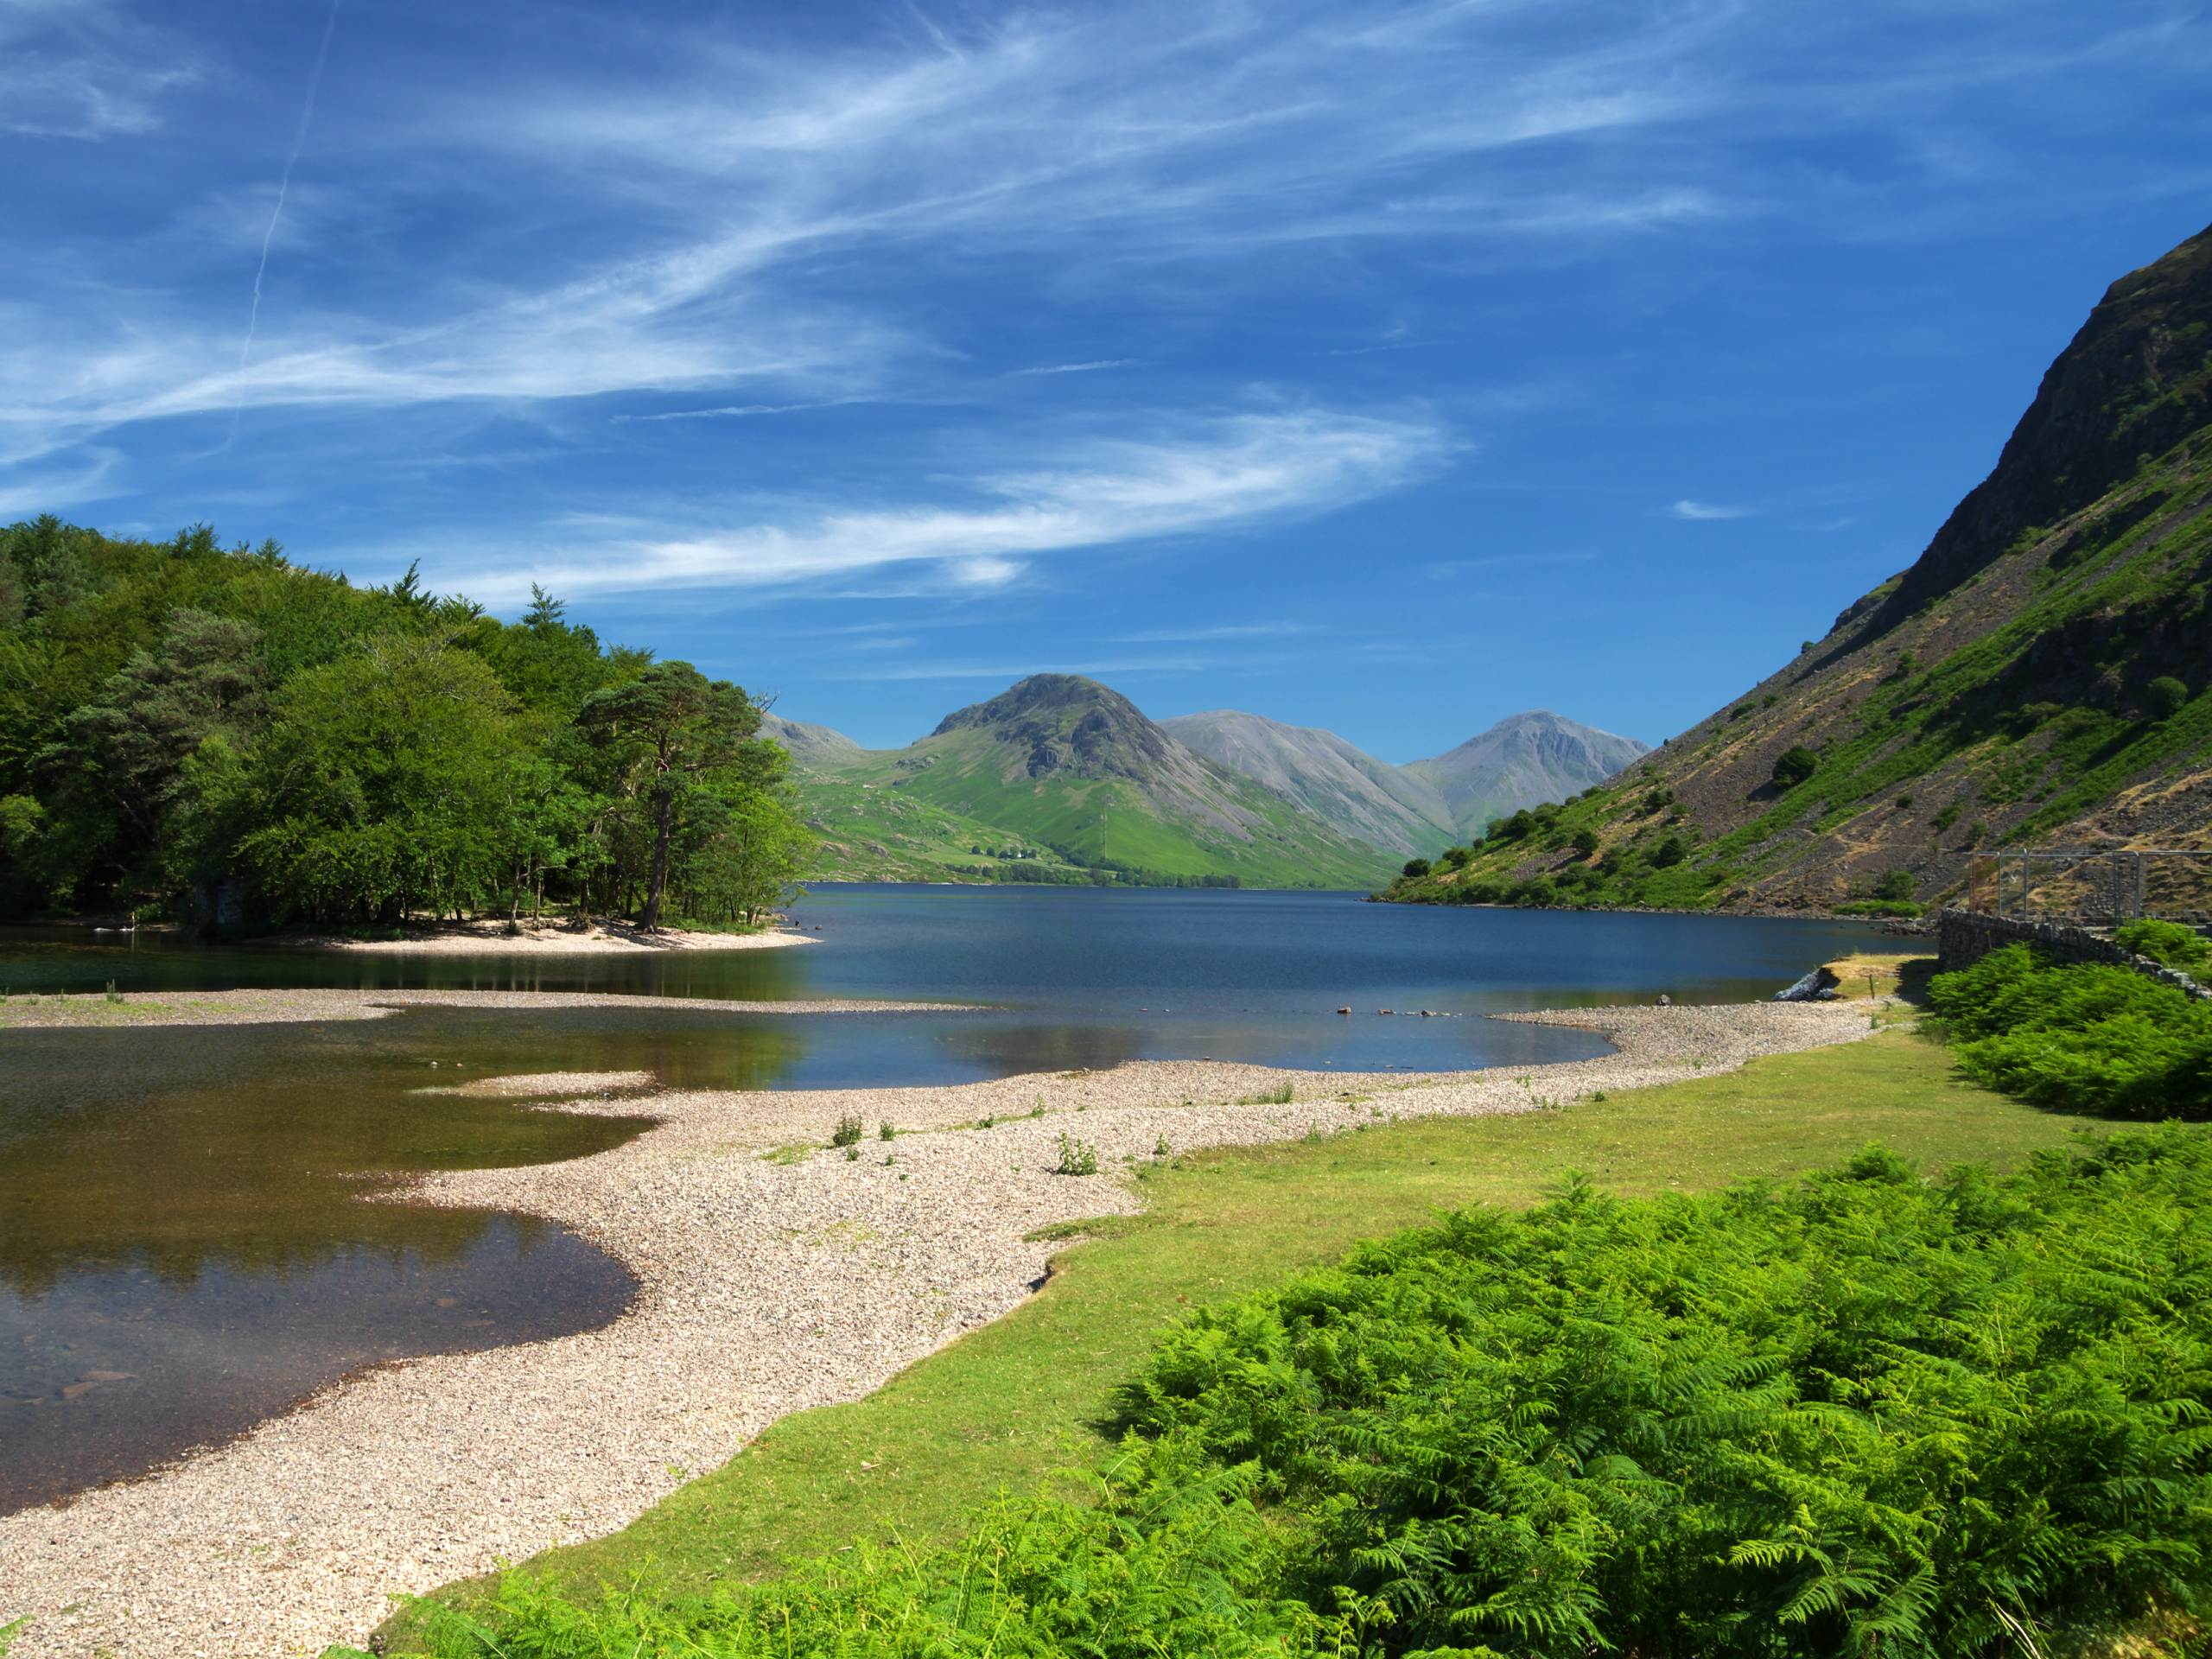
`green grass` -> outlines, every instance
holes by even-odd
[[[1071,881],[1087,880],[1089,874],[1047,849],[999,827],[944,809],[893,786],[802,772],[797,784],[801,816],[822,837],[809,879],[831,880],[868,880],[979,881],[995,876],[1051,876]],[[1017,851],[1039,855],[1019,861],[992,856]]]
[[[1058,1258],[1046,1289],[1013,1313],[915,1366],[862,1402],[785,1418],[725,1468],[690,1483],[618,1535],[535,1557],[528,1570],[576,1589],[633,1579],[677,1593],[763,1573],[892,1530],[916,1541],[950,1536],[964,1515],[1000,1491],[1026,1491],[1052,1470],[1098,1459],[1109,1444],[1117,1394],[1166,1325],[1188,1309],[1268,1285],[1300,1268],[1337,1258],[1358,1240],[1427,1223],[1437,1209],[1479,1202],[1526,1205],[1570,1168],[1621,1194],[1707,1190],[1751,1177],[1782,1178],[1843,1160],[1872,1141],[1927,1168],[1969,1160],[2009,1168],[2033,1150],[2061,1143],[2088,1121],[2043,1111],[1958,1080],[1944,1050],[1898,1029],[1847,1047],[1767,1058],[1741,1071],[1522,1116],[1410,1122],[1305,1143],[1190,1157],[1138,1173],[1150,1208],[1143,1217],[1105,1221]]]

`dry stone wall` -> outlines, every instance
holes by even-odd
[[[1937,921],[1938,955],[1943,972],[1967,968],[1993,951],[2014,944],[2028,944],[2061,964],[2106,963],[2126,968],[2200,998],[2212,999],[2212,992],[2189,976],[2149,958],[2133,954],[2105,935],[2076,926],[1999,917],[1955,909],[1945,909]]]

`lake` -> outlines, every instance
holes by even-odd
[[[719,1015],[690,1009],[410,1010],[388,1019],[282,1026],[11,1032],[0,1043],[0,1510],[55,1498],[241,1430],[365,1363],[564,1334],[615,1318],[634,1288],[626,1270],[579,1238],[526,1217],[357,1201],[380,1179],[416,1171],[568,1159],[619,1143],[642,1126],[420,1092],[430,1083],[530,1071],[645,1071],[672,1087],[779,1089],[958,1081],[1153,1058],[1211,1058],[1307,1068],[1436,1069],[1582,1058],[1604,1048],[1592,1033],[1484,1020],[1486,1012],[1636,1001],[1735,1001],[1770,995],[1816,963],[1881,938],[1863,924],[1373,906],[1351,894],[842,886],[817,888],[792,913],[821,943],[783,950],[621,957],[438,958],[317,953],[62,930],[0,930],[0,990],[26,993],[314,986],[622,991],[685,1001],[857,997],[979,1002],[977,1013],[874,1015]]]

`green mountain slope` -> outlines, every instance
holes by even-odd
[[[931,735],[901,750],[843,752],[822,745],[800,758],[802,812],[843,849],[844,872],[923,879],[1049,880],[1081,870],[1132,879],[1212,880],[1257,887],[1365,887],[1383,877],[1395,861],[1386,852],[1349,839],[1284,798],[1197,755],[1109,688],[1077,677],[1043,675],[1023,680],[1001,696],[950,715]]]
[[[2021,846],[2212,845],[2212,231],[2113,285],[2050,371],[1988,478],[1965,498],[1916,563],[1853,605],[1781,671],[1600,788],[1558,810],[1520,819],[1427,878],[1395,883],[1389,896],[1411,900],[1827,906],[1883,890],[1930,900],[1957,891],[1975,849]]]

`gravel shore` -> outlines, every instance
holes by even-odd
[[[1138,1198],[1116,1173],[1166,1141],[1176,1151],[1289,1140],[1373,1118],[1497,1114],[1730,1069],[1758,1056],[1849,1041],[1868,1033],[1863,1006],[1761,1004],[1714,1007],[1622,1008],[1510,1016],[1611,1033],[1617,1053],[1577,1063],[1449,1074],[1299,1072],[1208,1062],[1158,1062],[933,1088],[638,1094],[632,1073],[489,1084],[571,1110],[651,1111],[661,1126],[618,1149],[562,1165],[440,1174],[407,1190],[413,1200],[529,1211],[573,1228],[626,1260],[643,1285],[632,1310],[606,1329],[541,1344],[409,1362],[364,1374],[235,1441],[143,1480],[0,1519],[0,1619],[34,1615],[10,1659],[114,1653],[121,1659],[266,1659],[363,1639],[401,1595],[621,1527],[694,1473],[717,1466],[784,1414],[860,1397],[912,1362],[1015,1306],[1041,1278],[1055,1246],[1026,1237],[1047,1224],[1135,1209]],[[1101,1174],[1073,1179],[1051,1173],[1064,1131],[1096,1147]],[[847,1115],[867,1125],[856,1160],[822,1145]],[[1290,1084],[1289,1103],[1249,1101]]]
[[[621,921],[520,923],[512,933],[503,918],[427,925],[399,938],[367,940],[340,937],[283,938],[270,942],[289,949],[365,953],[455,956],[638,954],[641,952],[760,950],[819,942],[809,933],[787,927],[746,934],[664,928],[651,933]]]

